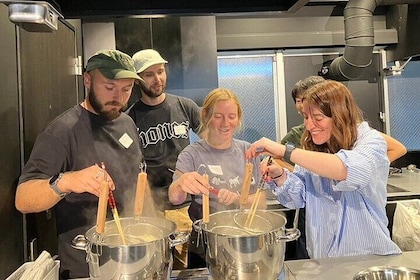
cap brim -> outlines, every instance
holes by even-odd
[[[165,60],[157,60],[159,61],[154,61],[144,64],[140,69],[136,70],[138,72],[136,73],[141,73],[148,68],[154,65],[159,64],[165,64],[169,62]]]
[[[108,69],[101,68],[97,69],[101,72],[101,74],[105,76],[106,78],[115,80],[122,79],[128,79],[130,78],[138,80],[142,80],[137,74],[132,71],[127,70],[123,69]]]

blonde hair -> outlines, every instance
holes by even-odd
[[[206,97],[204,101],[203,106],[200,113],[200,133],[207,133],[209,124],[211,120],[213,113],[213,109],[217,102],[222,101],[232,100],[237,106],[238,110],[238,115],[239,123],[238,127],[242,127],[242,109],[240,105],[239,100],[236,95],[233,91],[225,88],[216,88],[211,91]]]
[[[333,124],[330,138],[328,142],[321,145],[316,145],[312,140],[311,134],[306,129],[302,136],[302,146],[308,150],[335,153],[342,149],[352,149],[357,139],[357,127],[363,120],[363,113],[357,105],[350,91],[342,83],[330,80],[326,80],[310,87],[305,93],[303,101],[317,108],[326,116],[332,118]]]

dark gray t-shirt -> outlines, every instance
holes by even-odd
[[[186,147],[179,155],[176,165],[177,169],[184,172],[190,172],[195,171],[201,174],[209,174],[209,184],[217,189],[225,188],[231,191],[240,193],[242,185],[246,163],[245,152],[250,146],[248,142],[236,139],[232,139],[232,144],[230,148],[226,149],[217,149],[210,147],[203,139]],[[192,202],[189,209],[190,218],[194,221],[202,218],[202,195],[192,196]],[[253,158],[251,162],[254,166],[253,175],[251,183],[250,193],[254,193],[260,180],[261,176],[259,170],[260,158]],[[239,207],[237,205],[232,205],[228,207],[222,204],[218,203],[217,198],[211,194],[210,197],[210,213]],[[174,174],[173,179],[175,180],[180,177]]]
[[[115,184],[114,196],[121,216],[131,216],[133,212],[134,199],[140,163],[142,159],[135,123],[124,113],[112,122],[102,117],[91,113],[79,105],[77,105],[56,118],[38,135],[30,156],[19,179],[19,184],[32,179],[47,179],[60,172],[75,171],[83,169],[92,165],[104,162],[107,170]],[[61,261],[61,270],[70,270],[71,278],[88,277],[85,252],[71,248],[71,240],[78,234],[84,234],[86,230],[95,225],[98,201],[98,197],[88,193],[71,193],[54,206],[59,243],[59,257]],[[109,218],[111,218],[110,211],[108,211]]]
[[[199,113],[200,109],[197,104],[190,99],[166,93],[166,98],[161,104],[154,106],[149,106],[139,100],[126,112],[132,117],[138,128],[138,132],[142,147],[142,151],[147,165],[147,171],[149,183],[151,188],[154,193],[154,198],[157,205],[165,209],[172,207],[167,196],[167,190],[172,181],[172,174],[168,169],[174,169],[178,154],[190,143],[190,138],[189,133],[190,129],[197,133],[200,123]]]

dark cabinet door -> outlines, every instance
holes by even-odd
[[[28,159],[34,143],[38,134],[56,117],[79,102],[78,97],[78,78],[75,74],[76,42],[75,30],[69,25],[60,21],[57,31],[52,33],[40,33],[28,32],[19,28],[19,49],[21,82],[22,116],[22,131],[24,162]],[[57,240],[54,215],[52,209],[41,213],[26,215],[27,235],[27,243],[36,239],[35,257],[45,249],[53,255],[57,253]]]
[[[115,27],[115,32],[116,48],[131,55],[140,50],[150,48],[157,50],[168,62],[167,67],[167,92],[191,98],[200,105],[208,92],[218,86],[217,59],[216,28],[215,17],[211,16],[183,17],[175,17],[171,17],[148,19],[128,18],[118,19],[114,21]]]
[[[19,123],[18,81],[17,76],[17,64],[15,26],[8,19],[8,10],[6,5],[0,5],[0,82],[0,129],[1,133],[0,142],[0,158],[1,162],[0,175],[0,219],[1,223],[0,230],[1,238],[0,245],[2,249],[0,251],[0,279],[6,279],[23,261],[23,226],[22,215],[15,209],[14,202],[16,184],[20,171]]]

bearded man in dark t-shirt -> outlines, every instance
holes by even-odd
[[[122,111],[127,105],[135,80],[141,79],[135,72],[133,61],[130,56],[117,50],[105,50],[97,53],[88,60],[83,78],[87,93],[85,100],[57,117],[38,135],[28,160],[24,167],[18,183],[15,202],[16,208],[23,213],[37,213],[54,208],[58,238],[58,257],[60,261],[60,279],[89,278],[89,270],[86,261],[86,252],[72,248],[71,242],[75,236],[85,234],[87,230],[95,225],[98,203],[101,187],[105,177],[114,193],[115,199],[122,216],[133,213],[134,196],[136,189],[139,166],[143,160],[134,122]],[[102,161],[106,166],[106,170],[100,168]],[[107,217],[110,219],[110,210]]]
[[[173,95],[165,92],[167,76],[165,65],[167,61],[156,51],[152,49],[145,49],[134,54],[132,58],[138,75],[144,80],[137,85],[141,92],[141,98],[126,111],[133,119],[138,129],[138,133],[142,147],[142,152],[147,165],[146,170],[151,191],[157,209],[164,213],[166,218],[170,219],[177,223],[179,230],[190,230],[191,226],[187,211],[188,205],[172,211],[175,207],[170,202],[168,196],[168,188],[172,181],[172,173],[169,169],[174,170],[178,155],[190,142],[190,130],[198,133],[200,122],[200,109],[196,103],[189,98]],[[174,268],[180,268],[174,260]],[[180,265],[186,267],[186,262]]]

